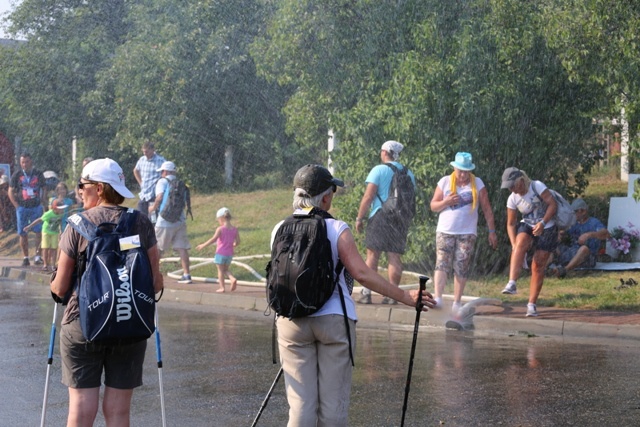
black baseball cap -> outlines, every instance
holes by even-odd
[[[302,188],[312,197],[320,194],[332,186],[344,187],[344,182],[341,180],[333,177],[329,170],[320,165],[314,164],[307,164],[297,171],[293,181],[294,188]]]

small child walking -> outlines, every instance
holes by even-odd
[[[29,232],[35,225],[42,223],[42,232],[41,246],[43,253],[44,262],[43,271],[53,271],[55,267],[57,249],[61,226],[61,222],[66,206],[62,205],[58,207],[55,203],[52,208],[48,210],[39,218],[24,227],[23,232]]]
[[[214,261],[217,267],[219,288],[216,292],[221,293],[225,292],[225,276],[229,279],[231,284],[230,291],[235,291],[237,286],[237,279],[230,273],[229,269],[234,253],[234,247],[240,244],[240,238],[238,229],[231,224],[232,217],[228,208],[224,207],[218,210],[216,215],[219,225],[214,234],[210,239],[195,248],[199,251],[215,242],[217,246]]]

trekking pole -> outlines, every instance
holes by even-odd
[[[422,293],[426,288],[426,283],[429,278],[425,276],[419,276],[419,284],[420,294],[416,304],[416,318],[414,328],[412,344],[407,378],[406,383],[403,407],[401,423],[401,427],[404,427],[405,416],[407,408],[408,398],[410,388],[411,378],[416,347],[420,315],[423,307],[422,300]]]
[[[266,407],[269,399],[276,385],[283,373],[283,368],[281,367],[278,372],[275,379],[270,388],[260,408],[258,413],[255,418],[253,422],[252,427],[255,427],[262,413]]]
[[[166,427],[166,422],[165,407],[163,386],[162,365],[163,365],[162,361],[161,344],[159,327],[158,318],[158,313],[157,306],[156,304],[155,318],[155,322],[156,326],[155,333],[156,351],[159,381],[159,386],[161,403],[162,425],[164,427]]]
[[[50,336],[50,340],[48,354],[48,358],[46,376],[44,394],[43,403],[40,426],[44,427],[45,423],[46,415],[46,411],[48,396],[49,382],[50,374],[50,370],[53,360],[53,354],[56,331],[56,327],[57,309],[58,304],[54,302],[54,307],[52,325]]]

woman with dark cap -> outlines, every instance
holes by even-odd
[[[60,348],[62,367],[62,382],[69,387],[69,403],[68,426],[90,426],[94,423],[99,406],[101,380],[103,372],[105,386],[102,407],[106,426],[128,426],[130,422],[130,408],[134,388],[142,385],[142,368],[147,344],[146,340],[133,343],[107,345],[87,341],[84,337],[80,326],[77,294],[73,292],[63,315],[60,337]],[[103,223],[116,223],[127,208],[120,206],[126,198],[134,198],[133,194],[126,188],[121,167],[113,160],[106,158],[92,161],[84,167],[78,187],[82,197],[85,217],[96,225]],[[71,227],[67,227],[61,237],[58,270],[51,283],[51,291],[62,299],[72,287],[72,275],[81,254],[87,246],[87,240]],[[146,248],[152,271],[155,293],[163,290],[163,279],[159,267],[159,252],[157,248],[154,228],[146,215],[139,215],[133,231],[140,236],[141,245]]]
[[[517,290],[516,282],[520,274],[527,251],[535,244],[535,250],[531,270],[531,275],[529,299],[527,307],[526,317],[534,317],[538,315],[536,305],[543,284],[545,271],[549,258],[558,245],[558,229],[554,222],[557,206],[555,199],[544,183],[537,181],[532,181],[525,172],[514,167],[509,167],[503,171],[501,189],[507,189],[512,192],[507,201],[507,231],[512,247],[510,266],[509,281],[502,292],[504,294],[515,294]],[[518,210],[523,218],[518,223],[517,216]]]
[[[351,338],[351,351],[355,352],[355,324],[357,320],[354,302],[349,293],[343,271],[333,294],[320,310],[309,316],[290,319],[283,317],[277,317],[278,341],[281,361],[284,372],[287,397],[290,409],[288,426],[327,426],[338,427],[347,425],[352,373],[352,366],[350,358],[350,346],[338,286],[340,286],[344,295]],[[414,308],[419,297],[424,305],[423,311],[433,308],[435,302],[427,291],[420,296],[420,290],[406,291],[390,283],[366,265],[359,253],[351,231],[345,222],[331,218],[326,218],[327,236],[331,243],[334,265],[340,259],[349,273],[362,285]],[[342,181],[333,177],[327,169],[319,165],[309,165],[299,168],[294,178],[293,210],[311,208],[329,211],[336,189],[344,185]],[[272,242],[281,223],[273,229]]]

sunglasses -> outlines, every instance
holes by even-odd
[[[78,187],[80,190],[84,190],[85,186],[93,185],[97,185],[97,183],[91,182],[80,182],[79,184],[78,182]]]

